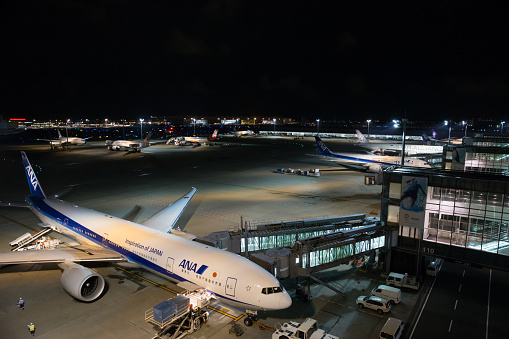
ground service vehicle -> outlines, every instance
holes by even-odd
[[[183,337],[198,330],[202,325],[208,321],[209,315],[207,308],[210,303],[211,294],[205,290],[201,289],[194,292],[188,292],[178,295],[172,299],[163,302],[146,311],[145,314],[145,321],[155,324],[160,330],[153,338],[159,338],[169,333],[171,338],[178,339]]]
[[[377,311],[377,312],[381,314],[385,313],[390,312],[391,308],[391,306],[390,302],[386,299],[374,296],[361,296],[357,298],[357,303],[358,307],[362,309],[364,307],[372,309]]]
[[[432,276],[436,276],[440,268],[442,261],[442,259],[437,259],[434,261],[430,261],[427,266],[426,270],[426,274]]]
[[[398,288],[392,287],[385,285],[379,285],[379,286],[373,289],[371,293],[371,295],[375,296],[389,300],[393,303],[394,303],[398,304],[401,300],[401,290]]]
[[[302,324],[292,321],[285,323],[278,329],[272,334],[272,339],[339,339],[339,337],[330,334],[326,334],[324,330],[320,329],[317,329],[317,323],[315,319],[307,318]]]
[[[401,287],[405,287],[417,290],[419,287],[419,282],[417,282],[416,278],[412,276],[409,276],[406,272],[405,274],[401,274],[393,272],[391,272],[387,277],[386,281],[386,285],[391,286]]]
[[[398,339],[402,337],[402,335],[404,324],[401,320],[396,318],[390,317],[386,322],[382,329],[381,330],[379,338],[382,339]]]

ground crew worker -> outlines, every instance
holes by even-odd
[[[35,325],[32,323],[31,322],[28,326],[28,328],[30,332],[32,335],[33,337],[35,333]]]
[[[24,310],[24,300],[21,298],[20,297],[18,304],[19,308],[23,310]]]

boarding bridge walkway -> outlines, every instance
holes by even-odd
[[[195,240],[203,243],[236,253],[247,257],[274,274],[279,278],[306,276],[316,272],[358,259],[361,255],[368,255],[385,245],[385,235],[379,218],[366,217],[364,213],[346,216],[294,221],[260,225],[231,232],[216,232]]]

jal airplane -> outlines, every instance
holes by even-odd
[[[370,172],[378,173],[385,167],[397,165],[401,165],[401,157],[395,156],[384,156],[369,154],[338,153],[334,153],[330,151],[322,140],[317,136],[315,136],[319,153],[320,155],[328,158],[332,158],[332,160],[346,167],[351,167],[355,169],[359,169]],[[420,159],[414,158],[405,158],[405,166],[430,168],[431,166],[426,162]]]
[[[196,136],[186,137],[181,137],[174,140],[175,144],[177,145],[182,142],[184,142],[196,144],[204,144],[208,142],[214,142],[218,140],[217,137],[219,129],[215,129],[212,135],[208,137],[200,137]],[[171,141],[169,140],[168,140],[167,144]]]
[[[127,151],[140,152],[142,148],[145,148],[150,146],[151,131],[150,131],[145,139],[141,142],[128,140],[114,140],[116,141],[107,140],[106,143],[107,148],[111,151],[115,150],[118,151],[123,150]]]
[[[145,221],[139,224],[75,205],[55,198],[46,196],[25,153],[21,152],[23,162],[31,194],[26,197],[26,204],[45,226],[73,238],[82,245],[77,248],[68,247],[49,250],[27,250],[0,254],[0,265],[30,263],[57,263],[62,270],[61,283],[65,291],[76,299],[87,302],[95,301],[103,292],[105,284],[104,278],[94,270],[81,266],[80,262],[89,261],[103,262],[128,261],[175,282],[187,289],[206,289],[222,301],[233,306],[244,309],[249,314],[245,321],[246,325],[252,325],[252,316],[259,310],[281,310],[289,307],[292,301],[289,295],[273,275],[256,264],[241,256],[193,241],[195,236],[173,229],[176,222],[196,192],[195,188]]]

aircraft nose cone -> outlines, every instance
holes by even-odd
[[[292,300],[290,296],[285,292],[280,296],[279,305],[281,309],[285,309],[291,306],[292,304]]]

